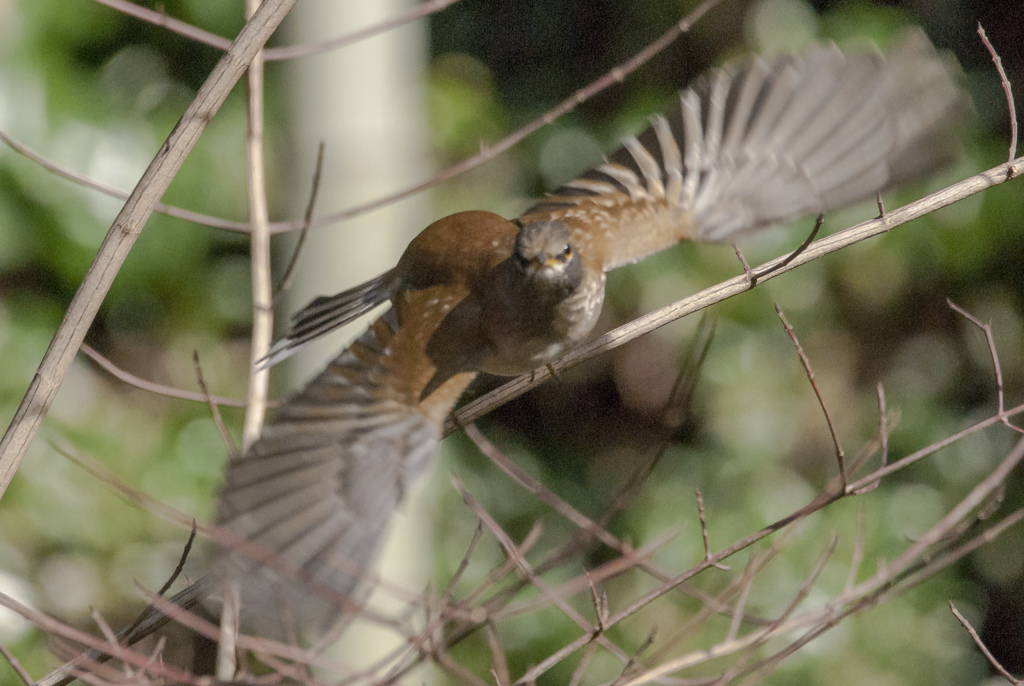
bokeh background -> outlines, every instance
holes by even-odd
[[[670,445],[646,489],[610,529],[640,545],[674,529],[683,532],[657,561],[679,569],[701,557],[693,489],[704,492],[713,546],[721,547],[808,502],[835,470],[829,434],[773,304],[783,307],[810,357],[847,451],[853,454],[876,431],[876,382],[901,416],[889,448],[895,458],[965,427],[995,410],[994,376],[982,335],[946,306],[947,297],[994,325],[1009,405],[1022,401],[1024,382],[1024,192],[1011,182],[776,279],[711,310],[717,330],[685,421],[667,423],[661,410],[696,330],[696,321],[680,321],[569,372],[481,421],[480,427],[522,465],[588,516],[599,516],[637,464]],[[350,206],[424,178],[525,124],[638,51],[685,14],[693,3],[676,0],[464,0],[397,33],[401,51],[377,38],[339,52],[378,49],[333,72],[316,58],[268,65],[267,137],[272,219],[294,219],[305,205],[317,140],[328,141],[320,210]],[[280,322],[312,294],[344,288],[387,267],[407,239],[435,218],[464,209],[487,209],[513,217],[538,195],[584,170],[654,113],[673,106],[675,91],[708,67],[745,52],[798,48],[816,40],[893,42],[906,25],[917,25],[960,62],[977,111],[963,131],[963,159],[924,185],[886,197],[891,207],[1006,160],[1009,122],[997,75],[974,29],[982,21],[1019,93],[1024,90],[1024,30],[1017,1],[940,0],[875,3],[729,0],[621,85],[609,89],[499,158],[392,209],[318,229],[299,266],[309,276],[278,314]],[[204,405],[147,394],[118,381],[82,356],[73,366],[35,443],[0,505],[0,590],[91,631],[91,607],[120,627],[141,608],[134,580],[154,589],[173,568],[187,534],[124,501],[59,453],[60,444],[93,456],[126,483],[199,518],[210,517],[226,450]],[[0,129],[61,164],[123,189],[130,189],[221,53],[88,0],[0,0]],[[122,368],[147,379],[195,390],[192,351],[197,350],[213,393],[244,398],[251,308],[247,237],[155,215],[130,254],[86,340]],[[769,681],[790,684],[941,684],[985,682],[990,670],[946,608],[952,598],[1010,672],[1024,674],[1024,531],[1019,527],[907,596],[849,621],[787,661]],[[120,202],[71,184],[3,146],[0,150],[0,424],[6,427]],[[991,429],[886,480],[877,491],[816,515],[754,588],[752,608],[770,614],[797,588],[833,530],[841,536],[836,559],[849,560],[857,509],[865,509],[868,537],[867,571],[931,525],[1003,456],[1014,439],[1005,429]],[[464,438],[453,437],[419,507],[437,523],[426,543],[428,577],[443,585],[461,556],[476,523],[448,483],[452,469],[516,539],[543,519],[542,549],[564,539],[572,529],[530,496],[513,488]],[[246,219],[244,87],[239,86],[216,116],[164,201],[237,221]],[[612,275],[602,327],[609,328],[739,272],[730,247],[685,245]],[[521,619],[505,640],[513,675],[578,635],[566,619],[540,614]],[[139,3],[230,38],[244,23],[241,2],[167,0]],[[271,44],[280,45],[345,33],[365,24],[310,1]],[[0,609],[0,638],[36,677],[54,666],[41,632]],[[746,258],[757,264],[799,244],[811,222],[745,240]],[[671,599],[621,631],[673,630],[695,607]],[[275,395],[292,391],[349,332],[275,374]],[[393,55],[397,86],[361,96],[355,88],[381,55]],[[467,642],[455,656],[486,677],[490,659],[482,637]],[[828,216],[825,230],[836,230],[874,215],[874,203]],[[847,571],[837,563],[821,578],[822,593],[840,591]],[[633,578],[608,584],[611,602],[637,594]],[[294,237],[275,238],[276,268],[284,268]],[[493,544],[467,574],[479,577],[500,554]],[[1019,473],[1006,490],[1007,510],[1024,501]],[[599,548],[579,560],[571,575],[608,559]],[[565,682],[573,661],[545,676],[546,683]],[[226,409],[226,422],[237,437],[242,412]],[[393,130],[365,131],[397,115]],[[17,678],[0,660],[0,684]],[[394,232],[384,250],[375,227]]]

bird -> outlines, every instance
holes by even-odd
[[[389,519],[413,484],[430,468],[442,435],[442,424],[477,373],[513,375],[535,371],[586,339],[596,324],[604,298],[606,273],[682,242],[731,242],[752,231],[847,205],[919,178],[956,158],[958,147],[951,133],[970,106],[950,67],[920,30],[910,30],[887,56],[875,48],[846,52],[829,42],[802,53],[747,58],[713,71],[680,93],[679,106],[667,116],[654,116],[649,127],[601,163],[510,220],[480,209],[458,212],[430,224],[413,239],[393,269],[338,295],[317,298],[295,315],[291,329],[269,352],[264,364],[274,364],[314,340],[385,303],[391,306],[353,343],[273,416],[252,448],[229,463],[219,501],[220,520],[227,529],[288,566],[289,574],[231,549],[222,554],[222,574],[241,581],[243,618],[299,617],[319,636],[335,621],[367,575]]]
[[[920,30],[909,30],[887,56],[876,48],[845,51],[828,42],[803,52],[742,59],[713,70],[680,93],[679,104],[600,163],[511,219],[481,210],[461,211],[433,222],[412,240],[394,268],[338,295],[317,298],[294,316],[292,326],[262,362],[271,366],[333,330],[388,302],[391,306],[301,390],[278,408],[249,449],[229,460],[218,502],[219,525],[243,545],[223,545],[208,577],[178,594],[191,605],[225,579],[238,584],[243,625],[257,635],[318,640],[347,609],[355,611],[389,520],[414,484],[431,468],[442,436],[442,425],[477,374],[517,375],[538,369],[588,338],[603,305],[606,273],[685,241],[721,243],[797,218],[839,208],[918,179],[957,158],[954,130],[971,106],[952,69]]]

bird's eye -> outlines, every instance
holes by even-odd
[[[565,244],[562,251],[563,255],[564,256],[568,258],[572,255],[572,249],[570,245],[569,244]]]

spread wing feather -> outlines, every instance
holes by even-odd
[[[638,260],[683,240],[730,241],[745,232],[853,203],[899,183],[912,180],[957,155],[957,143],[946,134],[966,107],[965,96],[924,34],[914,30],[887,58],[875,50],[845,54],[832,44],[817,47],[802,55],[784,55],[769,59],[754,58],[716,70],[680,94],[680,105],[668,118],[654,117],[650,129],[627,141],[608,161],[569,183],[527,211],[519,222],[559,219],[572,227],[572,240],[607,270]]]
[[[240,580],[244,612],[248,625],[264,636],[285,636],[282,616],[300,617],[306,630],[320,634],[329,627],[365,575],[392,514],[398,508],[410,486],[430,466],[442,433],[438,414],[420,402],[417,391],[406,380],[428,377],[433,367],[400,326],[395,309],[390,309],[359,339],[298,394],[281,406],[250,450],[229,464],[220,500],[220,521],[234,534],[274,557],[270,563],[237,550],[225,552],[219,572]],[[438,402],[451,404],[473,375],[461,375],[440,392]],[[315,589],[325,587],[331,591],[326,597]]]

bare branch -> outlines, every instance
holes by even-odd
[[[704,549],[704,559],[709,560],[712,556],[706,520],[705,505],[701,490],[698,487],[695,491],[698,508],[698,514]],[[731,567],[722,563],[716,563],[713,565],[720,569],[728,571]]]
[[[265,60],[270,61],[288,60],[322,53],[338,49],[373,36],[389,31],[416,20],[440,12],[459,0],[426,0],[413,6],[394,17],[339,37],[315,43],[269,48],[265,50]]]
[[[19,661],[8,649],[1,641],[0,643],[0,654],[2,654],[15,672],[22,680],[26,686],[31,686],[35,682],[23,667]]]
[[[0,496],[5,492],[53,400],[81,343],[116,275],[155,207],[199,137],[253,57],[298,0],[268,0],[242,30],[228,51],[218,63],[157,154],[114,221],[67,311],[8,429],[0,443]]]
[[[992,666],[1010,683],[1016,686],[1022,682],[1011,675],[994,656],[986,646],[977,632],[967,619],[960,613],[951,600],[948,603],[951,611],[957,619],[968,632],[978,647]]]
[[[799,341],[793,328],[786,318],[780,306],[776,304],[775,309],[787,333],[794,345],[808,379],[824,415],[834,446],[838,467],[841,486],[845,493],[848,485],[848,478],[845,460],[845,455],[840,443],[832,418],[817,383],[808,358]]]
[[[1003,421],[1004,417],[997,414],[987,419],[982,420],[956,433],[946,437],[930,445],[920,449],[886,466],[882,467],[868,475],[850,484],[849,490],[854,493],[880,479],[890,474],[905,468],[914,463],[977,432]],[[1006,417],[1012,417],[1024,412],[1024,403],[1004,412]]]
[[[48,159],[12,137],[4,131],[0,129],[0,140],[14,151],[39,165],[48,171],[79,185],[92,189],[121,200],[128,200],[130,193],[101,182]],[[249,232],[249,223],[232,221],[157,202],[153,211],[214,228],[238,232]]]
[[[843,591],[847,593],[853,588],[856,583],[857,579],[863,559],[866,542],[866,513],[864,507],[860,506],[857,511],[856,528],[856,534],[854,540],[854,547],[852,555],[846,583]]]
[[[489,622],[484,626],[492,656],[492,663],[491,672],[494,677],[496,686],[511,686],[511,678],[507,662],[505,656],[505,651],[500,636],[493,622]]]
[[[1011,85],[1004,70],[1000,57],[988,38],[982,26],[979,22],[977,31],[990,55],[996,67],[1007,100],[1011,135],[1008,160],[1012,162],[1016,158],[1017,142],[1017,119]],[[1011,168],[1007,173],[1012,175],[1016,171]]]
[[[213,420],[225,444],[229,455],[234,456],[238,455],[238,449],[233,440],[224,423],[218,406],[210,400],[209,390],[203,374],[198,351],[193,351],[193,360],[194,368],[201,391],[211,410]]]
[[[606,545],[620,552],[624,545],[613,535],[560,498],[537,480],[531,477],[504,454],[482,434],[474,423],[465,427],[466,434],[489,460],[529,492],[581,529],[589,533]]]
[[[145,8],[126,0],[94,0],[98,3],[104,5],[124,14],[140,19],[154,25],[163,27],[172,32],[195,41],[223,51],[229,50],[232,41],[223,37],[169,16],[163,11],[156,11]]]
[[[341,48],[359,41],[385,32],[442,10],[459,0],[427,0],[392,18],[339,37],[315,43],[265,49],[264,61],[288,60],[321,53]],[[184,37],[220,50],[227,50],[230,46],[229,40],[183,21],[168,16],[163,12],[154,11],[124,0],[94,0],[99,3],[121,12],[155,25],[163,27]]]
[[[779,263],[770,265],[754,272],[749,275],[751,288],[760,280],[769,274],[783,268],[789,264],[808,248],[819,232],[824,222],[824,213],[822,212],[817,217],[813,229],[804,242],[793,251]],[[884,212],[879,216],[884,217]]]
[[[995,375],[998,413],[1005,426],[1018,433],[1024,434],[1024,430],[1012,424],[1006,415],[1004,404],[1004,390],[1002,370],[992,331],[991,322],[983,322],[979,319],[947,298],[947,303],[949,307],[972,323],[982,331],[987,343]]]
[[[276,292],[273,297],[273,302],[276,304],[280,296],[291,288],[296,267],[303,248],[308,237],[316,201],[318,196],[323,167],[325,144],[321,141],[318,148],[311,188],[304,217],[304,222],[292,255]]]
[[[150,381],[143,379],[120,368],[87,344],[83,343],[79,349],[97,364],[116,378],[134,387],[163,396],[197,402],[211,403],[222,406],[241,408],[245,407],[245,402],[237,399],[188,391]],[[279,401],[270,401],[267,405],[276,406]]]

